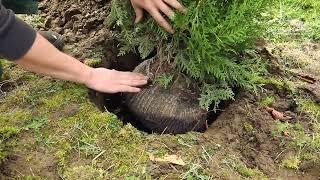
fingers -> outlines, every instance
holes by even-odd
[[[126,72],[119,72],[118,70],[117,75],[117,79],[113,79],[115,80],[117,84],[131,86],[140,86],[144,85],[148,83],[148,77],[138,73]]]
[[[122,92],[137,93],[141,91],[141,89],[139,88],[134,87],[123,85],[119,85],[117,88],[117,92]]]
[[[122,80],[119,82],[121,85],[136,86],[142,86],[148,83],[148,81],[146,80]]]
[[[138,73],[126,72],[122,72],[118,71],[119,74],[116,75],[120,78],[118,79],[127,80],[148,80],[148,77],[142,74]]]
[[[142,80],[148,80],[149,78],[149,77],[139,73],[131,73],[130,71],[130,74],[133,74],[138,78]]]
[[[149,12],[149,13],[155,20],[158,24],[168,32],[172,34],[174,33],[174,31],[172,27],[161,14],[160,11],[164,13],[167,17],[173,18],[174,14],[174,12],[171,8],[171,7],[176,9],[181,12],[186,12],[186,8],[180,3],[176,0],[148,0],[144,1],[140,0],[131,0],[132,5],[136,14],[135,23],[137,23],[141,21],[143,17],[143,9],[144,9]]]
[[[186,12],[186,8],[180,3],[176,0],[164,0],[165,3],[176,9],[181,12],[185,13]]]
[[[143,9],[135,7],[134,6],[135,15],[136,13],[135,23],[139,23],[143,18]]]
[[[140,92],[140,88],[136,87],[138,86],[142,86],[148,83],[148,77],[138,73],[126,72],[122,72],[114,70],[110,70],[103,68],[95,68],[97,69],[93,69],[88,80],[85,81],[86,86],[97,91],[102,92],[109,93],[126,92],[130,92],[134,93],[136,92]]]
[[[158,6],[161,11],[167,16],[170,18],[172,18],[174,15],[174,11],[169,7],[167,7],[169,6],[162,1],[159,1],[159,2]]]
[[[153,8],[152,9],[148,11],[153,18],[154,18],[156,22],[168,32],[172,34],[174,33],[174,31],[170,24],[166,21],[164,17],[162,17],[162,16],[158,10],[159,9]]]

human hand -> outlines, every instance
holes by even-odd
[[[96,68],[94,69],[92,68],[88,78],[85,83],[87,87],[88,87],[97,91],[102,92],[108,93],[127,92],[131,92],[133,93],[140,92],[140,88],[137,87],[140,86],[147,84],[148,78],[145,76],[141,74],[129,72],[122,72],[114,70],[111,70],[103,68]]]
[[[174,33],[174,31],[172,27],[161,14],[161,12],[163,13],[171,19],[174,15],[174,11],[171,9],[174,8],[181,12],[186,12],[186,10],[184,6],[176,0],[131,0],[131,3],[134,9],[136,16],[135,23],[137,23],[141,21],[143,17],[143,10],[146,10],[156,21],[156,22],[168,32],[170,33]]]

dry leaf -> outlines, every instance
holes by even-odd
[[[293,119],[293,118],[282,113],[272,108],[268,107],[267,106],[267,111],[271,114],[273,118],[281,121],[287,121]]]
[[[161,162],[170,163],[172,164],[184,166],[185,164],[185,162],[180,158],[176,155],[168,155],[168,154],[161,158],[158,158],[154,157],[154,155],[150,153],[149,152],[149,157],[151,161],[156,162]]]

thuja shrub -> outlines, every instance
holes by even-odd
[[[142,24],[133,24],[134,16],[135,16],[129,0],[112,0],[111,12],[107,19],[107,24],[115,31],[119,45],[119,55],[123,55],[129,52],[135,52],[140,54],[142,58],[146,58],[155,48],[158,52],[157,56],[161,59],[169,59],[171,63],[175,65],[176,69],[194,79],[198,82],[202,92],[200,99],[200,105],[207,110],[212,103],[215,107],[223,100],[233,99],[234,95],[233,88],[243,88],[253,90],[258,86],[257,80],[264,69],[257,59],[247,55],[247,51],[253,47],[255,41],[261,34],[264,28],[261,22],[259,21],[260,15],[264,10],[268,1],[264,0],[182,0],[182,2],[187,8],[187,13],[183,14],[177,12],[171,21],[175,29],[175,34],[171,35],[162,30],[151,17],[147,17]]]

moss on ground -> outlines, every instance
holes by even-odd
[[[226,156],[223,161],[225,165],[237,172],[240,175],[245,178],[263,179],[268,179],[264,173],[257,169],[253,169],[248,167],[240,161],[237,157],[233,156]]]
[[[94,175],[111,177],[150,177],[151,168],[147,166],[150,162],[148,153],[154,154],[158,157],[171,153],[165,143],[178,144],[177,149],[188,149],[194,146],[196,142],[195,136],[190,134],[178,136],[171,136],[169,135],[162,137],[156,135],[148,136],[130,125],[125,125],[114,115],[107,112],[101,112],[87,99],[87,89],[83,86],[39,76],[33,75],[11,64],[7,63],[4,67],[6,72],[6,78],[22,82],[8,93],[2,95],[0,107],[0,123],[1,127],[7,127],[0,130],[6,142],[1,141],[0,152],[1,159],[5,160],[7,156],[13,155],[15,151],[22,147],[26,146],[26,153],[29,151],[36,151],[40,148],[45,150],[50,156],[53,155],[57,162],[57,170],[61,177],[76,177],[75,171],[82,169],[88,177],[83,178],[88,178]],[[34,164],[34,158],[28,156],[26,163]],[[14,147],[10,145],[10,142],[15,142]],[[190,159],[194,158],[192,153]]]

